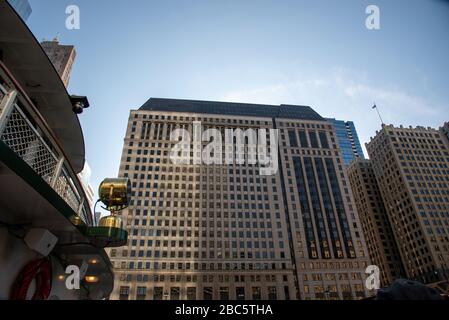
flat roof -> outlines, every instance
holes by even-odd
[[[245,116],[258,117],[295,119],[319,121],[327,121],[309,106],[293,105],[273,105],[257,104],[210,101],[192,100],[174,99],[150,98],[139,110],[159,111],[178,112],[208,114]]]

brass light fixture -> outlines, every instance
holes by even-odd
[[[114,179],[105,179],[100,185],[98,195],[99,193],[100,201],[106,206],[106,210],[113,212],[122,210],[128,206],[130,201],[131,195],[131,184],[129,178],[116,178]]]
[[[99,200],[106,206],[102,208],[109,211],[112,214],[101,218],[97,227],[90,228],[89,234],[96,242],[99,247],[116,247],[123,246],[127,241],[128,233],[123,228],[123,223],[121,218],[117,215],[118,211],[125,209],[129,205],[131,196],[131,181],[127,178],[108,178],[101,183],[98,190]]]
[[[100,219],[99,224],[100,227],[114,228],[123,229],[123,224],[122,219],[115,215],[116,212],[122,210],[128,206],[130,201],[131,195],[131,184],[129,179],[125,178],[116,178],[112,179],[105,179],[100,185],[98,193],[101,201],[105,206],[105,209],[111,212],[111,216],[107,216]]]

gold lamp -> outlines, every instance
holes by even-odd
[[[105,205],[107,210],[113,212],[122,210],[128,206],[130,201],[131,195],[131,181],[127,178],[108,178],[103,181],[100,185],[98,194],[101,202]]]
[[[99,227],[115,228],[122,229],[123,225],[121,218],[115,215],[116,212],[122,210],[128,206],[130,201],[131,195],[131,184],[129,178],[108,178],[103,181],[100,185],[98,194],[101,202],[105,205],[105,209],[111,212],[112,215],[101,218],[99,222]]]
[[[99,247],[110,247],[121,246],[126,243],[128,234],[123,228],[123,223],[121,218],[117,216],[117,212],[122,210],[129,206],[131,195],[131,181],[127,178],[107,178],[101,183],[98,190],[99,198],[98,202],[102,202],[105,206],[103,208],[111,212],[110,216],[101,217],[97,227],[93,227],[89,229],[89,234],[96,242]]]

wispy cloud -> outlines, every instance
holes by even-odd
[[[414,95],[401,89],[385,86],[377,86],[370,84],[369,78],[356,72],[347,70],[343,68],[334,68],[329,74],[308,79],[298,78],[291,80],[243,90],[231,91],[219,98],[225,101],[276,104],[292,104],[309,105],[326,117],[333,117],[355,121],[363,144],[380,128],[380,122],[375,111],[371,109],[374,103],[378,105],[385,122],[397,125],[420,125],[437,127],[444,122],[449,106],[438,106],[429,99]]]
[[[344,90],[346,95],[351,99],[357,100],[358,99],[367,99],[372,98],[379,102],[395,116],[396,111],[399,117],[404,117],[404,112],[408,112],[416,116],[424,115],[429,116],[437,116],[442,110],[438,107],[433,105],[421,97],[411,95],[401,91],[384,89],[385,88],[378,88],[372,87],[362,84],[358,84],[356,85],[348,85]]]

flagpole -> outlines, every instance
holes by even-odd
[[[376,109],[378,115],[382,124],[383,126],[384,124],[384,123],[378,108],[376,104],[374,104],[373,109]]]

